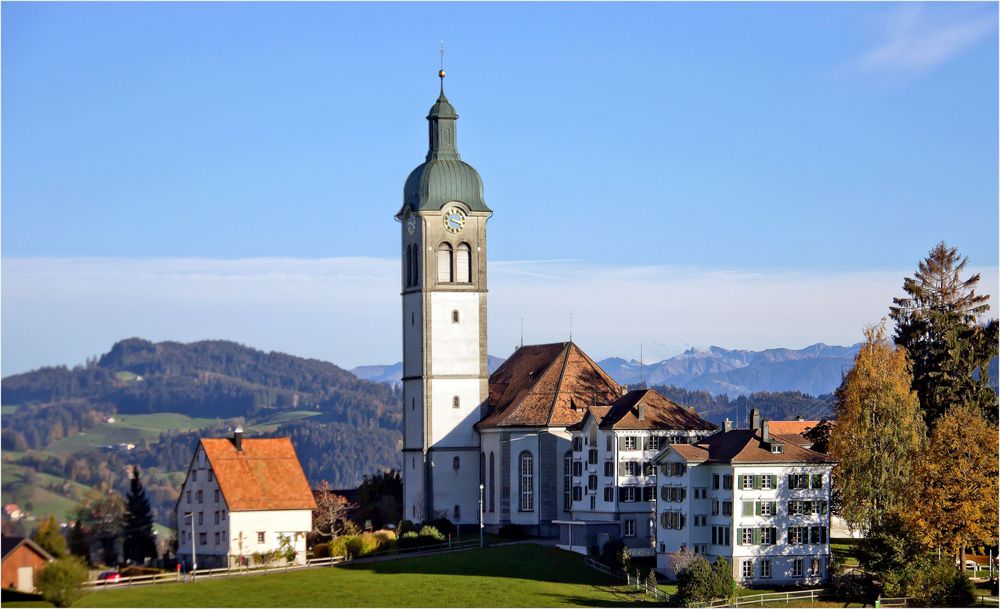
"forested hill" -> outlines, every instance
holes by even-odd
[[[134,338],[117,342],[108,353],[82,366],[45,368],[5,378],[2,384],[4,450],[46,449],[67,444],[67,437],[95,438],[94,428],[113,415],[147,415],[157,413],[176,413],[195,419],[184,427],[192,430],[243,423],[261,434],[279,433],[296,436],[296,448],[311,480],[327,480],[337,487],[357,484],[363,475],[385,467],[398,467],[402,417],[399,391],[389,385],[364,381],[331,363],[273,352],[264,352],[229,341],[204,341],[187,344],[175,342],[156,343]],[[119,424],[108,436],[117,441],[130,441]]]

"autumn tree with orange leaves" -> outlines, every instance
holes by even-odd
[[[981,416],[979,407],[973,405],[958,405],[951,408],[939,419],[926,447],[915,462],[907,509],[901,515],[917,540],[930,549],[942,549],[959,558],[960,564],[965,565],[965,548],[992,545],[998,537],[997,517],[998,511],[998,463],[997,458],[998,430]]]

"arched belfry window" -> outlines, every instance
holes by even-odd
[[[471,283],[471,250],[470,245],[466,243],[462,243],[457,248],[455,260],[456,282],[465,283]]]
[[[528,451],[522,451],[519,456],[519,511],[533,511],[534,507],[534,496],[533,481],[534,477],[533,468],[533,455]]]
[[[406,263],[406,287],[411,287],[413,284],[413,250],[412,245],[407,245],[406,250],[405,265]]]
[[[453,281],[453,269],[452,246],[447,243],[442,243],[438,248],[437,252],[438,256],[438,283],[449,283]]]

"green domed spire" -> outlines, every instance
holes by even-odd
[[[429,148],[425,162],[412,171],[404,186],[404,208],[409,207],[412,211],[427,210],[438,210],[451,201],[461,201],[473,211],[491,211],[486,205],[483,195],[483,186],[481,178],[474,168],[461,160],[457,147],[457,113],[442,90],[445,73],[443,69],[439,73],[441,88],[439,96],[426,117],[429,123]]]

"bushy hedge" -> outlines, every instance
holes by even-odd
[[[333,539],[327,543],[316,544],[313,549],[314,558],[337,557],[342,557],[346,556],[359,557],[370,555],[379,552],[388,551],[397,548],[397,541],[394,534],[389,531],[378,531],[374,533],[367,532],[362,534],[348,535],[343,535]]]
[[[408,531],[398,538],[397,544],[400,549],[405,549],[440,544],[446,542],[446,537],[434,527],[429,525],[425,525],[420,529],[419,533],[415,531]]]

